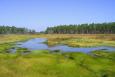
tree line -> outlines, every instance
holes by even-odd
[[[60,34],[114,34],[115,32],[115,22],[112,22],[108,23],[97,23],[85,24],[81,24],[75,25],[77,24],[71,25],[72,24],[68,25],[61,25],[52,27],[48,27],[45,32],[45,33],[49,34],[53,33]]]
[[[0,26],[0,34],[22,34],[31,33],[35,33],[35,30],[31,30],[26,28],[18,28],[14,26]]]

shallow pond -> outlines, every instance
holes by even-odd
[[[17,47],[26,48],[29,50],[60,50],[64,52],[83,52],[87,53],[95,50],[102,50],[115,51],[115,48],[113,47],[95,47],[83,48],[79,48],[75,47],[77,48],[73,47],[70,47],[66,45],[59,45],[53,46],[51,47],[46,44],[42,43],[48,40],[44,38],[34,38],[36,39],[32,39],[25,42],[18,42],[16,45]]]

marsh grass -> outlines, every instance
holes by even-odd
[[[15,53],[21,55],[25,54],[29,54],[31,51],[26,48],[17,48]]]
[[[96,51],[91,54],[99,54],[104,58],[96,57],[95,57],[91,55],[79,52],[69,53],[58,54],[40,53],[41,54],[37,53],[35,55],[34,51],[33,54],[21,55],[21,56],[14,54],[0,54],[0,76],[3,77],[40,77],[38,76],[43,77],[103,77],[105,76],[110,77],[114,77],[115,75],[115,70],[114,61],[107,57],[106,58],[103,56],[108,56],[115,57],[109,54],[113,54],[113,52],[107,52],[105,53],[104,51],[100,52]],[[43,50],[41,50],[37,52],[41,52]],[[43,51],[44,53],[44,50]]]
[[[64,44],[68,45],[72,47],[88,47],[103,46],[110,46],[115,47],[115,35],[113,34],[108,35],[110,34],[96,34],[98,35],[94,34],[84,34],[86,35],[82,34],[72,34],[74,35],[66,34],[62,34],[60,35],[54,35],[53,37],[53,34],[51,38],[51,35],[48,35],[45,37],[49,39],[45,42],[45,43],[49,45],[50,46],[51,46],[59,44]]]
[[[103,43],[103,45],[110,44],[114,46],[115,37],[114,34],[110,35],[106,34],[93,35],[87,34],[89,35],[82,35],[76,34],[72,35],[66,34],[65,35],[63,34],[57,35],[59,34],[51,34],[46,35],[5,35],[0,35],[0,77],[114,77],[115,75],[115,52],[108,52],[103,50],[95,51],[92,52],[87,54],[86,53],[78,52],[72,52],[62,53],[60,54],[57,50],[55,54],[51,53],[48,53],[51,51],[45,50],[37,50],[29,52],[32,54],[19,55],[21,53],[27,51],[27,49],[19,49],[18,52],[19,54],[15,53],[14,54],[8,53],[6,53],[6,50],[12,47],[13,47],[12,42],[14,42],[26,40],[32,38],[41,37],[48,38],[48,44],[52,43],[50,44],[54,45],[55,44],[60,44],[60,43],[64,44],[68,44],[75,43],[76,46],[77,44],[81,46],[83,46],[79,44],[82,43],[86,46],[91,44],[92,47],[94,44],[95,43],[99,43],[99,44]]]
[[[85,47],[100,46],[111,46],[115,47],[115,35],[113,34],[37,34],[39,35],[35,34],[37,35],[0,35],[0,44],[5,43],[20,41],[29,40],[27,39],[36,38],[40,38],[38,37],[42,38],[46,38],[49,39],[45,42],[43,43],[49,44],[47,45],[51,46],[59,44],[66,44],[70,46],[77,47]]]
[[[90,39],[84,38],[80,38],[78,39],[71,39],[64,41],[63,41],[60,43],[64,44],[74,47],[87,47],[100,46],[115,46],[115,41],[109,41],[97,39]]]
[[[0,44],[0,53],[9,53],[9,49],[14,47],[12,46],[15,44],[11,43],[3,43],[5,44]]]

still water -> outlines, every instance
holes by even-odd
[[[76,48],[78,47],[74,48],[76,47],[70,47],[66,45],[59,45],[53,46],[51,47],[46,44],[42,43],[48,40],[44,38],[34,38],[36,39],[32,39],[25,42],[18,42],[16,45],[17,47],[26,48],[30,50],[60,50],[64,52],[83,52],[87,53],[95,50],[102,50],[115,51],[115,48],[113,47],[102,47],[104,46],[100,47],[96,47],[84,48]]]

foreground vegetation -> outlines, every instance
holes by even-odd
[[[14,43],[18,41],[22,41],[27,40],[33,38],[39,37],[46,38],[48,39],[47,43],[50,45],[63,44],[67,44],[71,46],[73,45],[74,46],[72,43],[78,44],[83,43],[84,46],[94,45],[94,43],[96,43],[100,44],[103,42],[104,42],[109,46],[115,46],[114,41],[115,43],[115,35],[113,34],[109,34],[89,35],[91,34],[83,35],[76,34],[74,35],[65,34],[59,35],[55,34],[51,35],[50,34],[46,35],[38,34],[40,35],[0,35],[0,77],[114,77],[115,75],[115,51],[111,52],[102,50],[98,51],[94,51],[90,53],[74,52],[62,53],[58,50],[52,52],[47,50],[38,50],[30,51],[24,48],[18,48],[16,52],[17,53],[9,53],[9,49],[14,47]]]
[[[49,53],[45,50],[37,51],[42,53],[31,52],[31,54],[20,55],[16,54],[0,54],[0,76],[3,77],[114,77],[115,75],[115,52],[97,51],[93,52],[89,54],[81,53],[82,52],[72,53]]]

